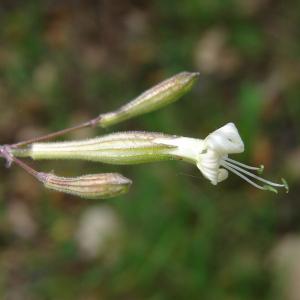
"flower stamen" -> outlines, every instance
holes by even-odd
[[[251,170],[257,170],[260,174],[264,170],[264,166],[262,165],[259,166],[261,167],[255,167],[244,164],[235,160],[231,159],[228,157],[224,159],[226,161],[234,164],[245,168]]]
[[[223,165],[225,168],[238,176],[243,179],[250,184],[259,189],[264,190],[265,190],[264,186],[261,186],[256,183],[241,173],[227,165]]]
[[[242,165],[244,164],[238,162],[231,159],[230,158],[230,163],[228,157],[221,162],[222,166],[228,170],[234,173],[252,185],[260,189],[267,190],[269,190],[277,193],[277,191],[274,187],[286,188],[287,192],[288,191],[288,187],[285,181],[286,180],[282,180],[283,184],[275,183],[260,177],[236,165]],[[266,184],[266,185],[263,186],[256,183],[254,181],[247,177],[247,176],[251,177],[257,180]],[[252,167],[250,167],[256,170],[260,170],[260,168]],[[245,165],[249,169],[250,166]]]

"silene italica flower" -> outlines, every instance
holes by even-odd
[[[288,188],[284,179],[282,183],[275,183],[264,179],[249,171],[256,171],[261,172],[263,167],[254,167],[243,164],[228,157],[229,154],[243,153],[244,149],[244,144],[240,136],[236,127],[233,123],[229,123],[211,133],[204,139],[199,139],[149,132],[123,132],[115,133],[96,138],[78,141],[46,143],[34,143],[27,148],[17,149],[12,149],[14,156],[30,157],[34,159],[80,159],[113,164],[135,164],[166,160],[182,160],[196,165],[201,172],[212,184],[216,185],[228,177],[228,171],[237,175],[255,187],[264,190],[270,190],[276,192],[276,188]]]

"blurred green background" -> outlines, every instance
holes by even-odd
[[[194,166],[176,162],[167,162],[134,166],[113,166],[83,162],[29,162],[38,169],[62,175],[75,176],[93,172],[118,171],[135,182],[127,195],[104,201],[89,201],[45,190],[30,176],[14,166],[10,169],[0,167],[0,299],[10,300],[27,299],[131,299],[210,299],[214,300],[253,299],[300,299],[300,204],[299,200],[300,156],[299,136],[300,124],[300,1],[278,0],[162,0],[144,1],[130,0],[34,1],[0,0],[0,144],[11,143],[80,123],[107,111],[115,109],[151,86],[181,71],[200,71],[201,75],[199,82],[190,93],[171,106],[106,130],[88,129],[71,134],[67,138],[91,137],[118,130],[147,130],[200,138],[230,121],[237,125],[246,145],[246,152],[236,158],[250,164],[265,164],[265,177],[276,180],[284,176],[290,184],[290,194],[281,192],[277,195],[257,190],[233,175],[217,186],[212,186]]]

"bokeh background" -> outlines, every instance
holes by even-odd
[[[173,105],[156,112],[134,119],[108,130],[88,129],[71,134],[64,138],[90,137],[118,130],[147,130],[194,137],[203,137],[231,120],[236,124],[246,144],[246,152],[236,158],[250,164],[265,164],[265,177],[276,180],[284,176],[290,184],[290,194],[258,191],[232,174],[223,184],[212,186],[195,167],[179,162],[167,162],[134,166],[113,166],[83,162],[29,162],[39,170],[71,176],[95,172],[118,171],[135,182],[127,195],[104,201],[89,201],[43,189],[39,183],[15,166],[6,170],[3,160],[0,170],[0,298],[6,300],[31,299],[131,299],[208,299],[217,300],[275,299],[300,300],[300,204],[299,200],[300,156],[299,134],[300,128],[300,2],[288,0],[158,0],[148,1],[126,0],[28,1],[0,0],[0,144],[14,142],[74,125],[120,106],[146,89],[168,77],[185,70],[201,72],[200,81],[191,92]]]

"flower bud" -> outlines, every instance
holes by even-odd
[[[166,80],[151,88],[117,110],[109,113],[101,114],[100,117],[99,126],[103,127],[107,127],[139,115],[150,112],[163,107],[173,102],[174,102],[191,89],[195,83],[200,73],[182,72]]]
[[[44,184],[45,187],[51,189],[73,195],[88,199],[104,199],[114,197],[128,192],[130,185],[131,187],[132,181],[118,173],[111,173],[95,174],[87,175],[76,177],[62,177],[51,174],[42,173],[40,179]]]

